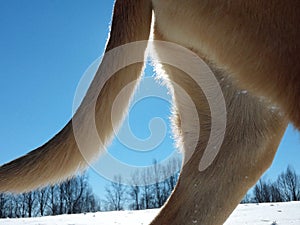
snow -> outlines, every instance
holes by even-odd
[[[140,211],[130,211],[108,212],[102,212],[82,214],[70,215],[49,216],[37,218],[10,219],[6,219],[0,220],[0,225],[148,225],[151,221],[160,210],[142,210]]]
[[[291,224],[296,225],[300,225],[300,202],[290,202],[288,203],[271,203],[251,204],[247,204],[239,205],[231,215],[229,219],[226,221],[225,225],[238,225],[242,224],[244,225],[249,224],[254,225],[289,225]]]
[[[107,212],[87,213],[88,214],[68,215],[52,216],[37,218],[11,219],[0,219],[0,225],[88,225],[142,225],[147,225],[159,212],[158,208],[153,210],[133,211]],[[226,222],[225,225],[244,225],[248,224],[263,225],[300,225],[300,202],[290,202],[288,203],[275,203],[249,204],[239,205]]]

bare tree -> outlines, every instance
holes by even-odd
[[[129,182],[132,184],[129,187],[128,193],[132,200],[132,204],[130,205],[130,209],[136,210],[140,210],[141,208],[140,197],[141,187],[137,184],[139,184],[140,176],[138,169],[131,177],[131,180]]]
[[[83,213],[84,212],[94,212],[101,211],[101,205],[100,201],[94,194],[92,189],[90,188],[88,188],[85,193],[85,195],[83,201],[84,201],[82,205],[84,205]]]
[[[172,158],[168,163],[163,169],[165,176],[166,178],[167,176],[166,182],[170,191],[171,192],[175,187],[177,182],[180,169],[180,167],[181,163],[179,158]]]
[[[110,185],[105,188],[106,194],[105,198],[106,196],[107,209],[110,210],[119,211],[124,209],[124,194],[126,190],[125,186],[122,183],[122,181],[121,176],[116,176],[115,175],[114,180]]]
[[[65,214],[66,212],[66,205],[65,194],[65,190],[66,182],[65,182],[63,183],[62,183],[58,185],[59,191],[59,212],[60,216],[61,214]]]
[[[143,182],[143,184],[141,196],[141,203],[142,209],[150,209],[155,207],[153,199],[154,199],[154,195],[152,189],[152,185],[150,185],[151,181],[152,171],[151,173],[150,169],[146,169],[141,176],[141,178]]]
[[[58,215],[59,213],[59,205],[57,200],[59,195],[58,194],[58,187],[57,185],[53,185],[48,188],[49,196],[49,200],[47,201],[47,205],[51,212],[50,214],[53,215]]]
[[[164,204],[165,200],[165,196],[164,191],[165,191],[164,187],[164,183],[162,182],[161,181],[163,170],[163,168],[158,164],[156,159],[154,159],[153,164],[154,165],[153,172],[154,177],[155,181],[154,185],[155,199],[156,199],[155,203],[157,208],[159,208]]]
[[[258,203],[267,202],[271,202],[271,198],[270,187],[268,183],[261,178],[255,186],[254,189],[254,198]]]
[[[0,194],[0,217],[8,217],[12,218],[17,217],[30,217],[38,215],[44,216],[45,215],[55,215],[67,213],[71,213],[94,212],[100,210],[100,203],[99,201],[88,184],[88,179],[86,175],[85,175],[75,177],[70,180],[55,186],[51,186],[31,192],[18,195],[8,195]]]
[[[290,166],[289,165],[287,169],[285,172],[281,173],[279,177],[278,176],[278,181],[281,191],[281,193],[285,201],[296,201],[300,200],[300,180],[299,176],[296,173],[294,169]]]
[[[167,199],[171,194],[175,187],[177,183],[181,166],[181,161],[179,157],[175,157],[177,158],[171,158],[166,165],[162,168],[164,175],[164,177],[166,177],[165,181],[166,186],[164,189],[164,201],[168,200]]]
[[[14,196],[11,194],[7,194],[6,196],[7,200],[6,198],[5,211],[5,215],[6,213],[5,217],[8,218],[12,218],[16,217],[15,214],[15,209],[14,205],[15,207]]]
[[[69,214],[79,213],[84,211],[84,204],[83,206],[84,201],[83,199],[88,188],[88,185],[86,179],[87,179],[86,175],[81,175],[68,180],[63,183],[59,185],[59,202],[60,214],[66,213]]]
[[[84,199],[88,190],[87,175],[85,174],[82,175],[75,178],[77,179],[74,179],[73,188],[72,203],[73,201],[72,208],[72,213],[80,213],[85,211],[87,200]]]
[[[32,217],[34,215],[35,203],[36,198],[35,197],[36,193],[33,191],[26,193],[23,194],[25,206],[25,210],[23,211],[27,211],[28,215],[28,217]]]
[[[0,193],[0,218],[5,218],[7,215],[8,214],[7,211],[6,207],[7,207],[8,198],[6,194]]]
[[[278,182],[278,181],[277,181],[270,184],[270,191],[272,202],[284,202],[285,200],[283,196],[282,195],[282,194],[279,183]]]
[[[178,158],[173,158],[164,166],[159,165],[156,160],[153,160],[153,168],[145,170],[140,176],[140,178],[142,181],[143,185],[140,189],[140,195],[141,199],[140,201],[141,209],[148,209],[161,207],[165,202],[168,198],[172,191],[175,187],[177,182],[181,165],[181,160]],[[162,179],[165,178],[165,180]]]
[[[26,214],[27,214],[26,196],[26,194],[22,194],[20,195],[19,195],[14,198],[15,202],[15,213],[17,217],[21,217],[23,218],[27,216]]]
[[[50,192],[49,191],[50,188],[49,187],[45,187],[45,188],[37,190],[36,195],[37,202],[39,211],[39,214],[42,216],[44,216],[46,211],[47,203],[49,199]]]

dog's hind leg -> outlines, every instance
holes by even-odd
[[[185,158],[178,183],[171,197],[151,225],[171,225],[193,224],[220,225],[224,223],[227,218],[239,203],[249,188],[254,185],[259,178],[271,164],[280,141],[287,125],[287,121],[278,110],[265,101],[238,89],[232,81],[221,71],[210,65],[220,85],[226,104],[226,126],[224,139],[218,153],[215,158],[207,168],[201,168],[200,162],[206,149],[211,131],[212,114],[210,105],[203,91],[193,79],[181,70],[172,66],[163,64],[165,79],[170,80],[169,84],[174,100],[174,112],[173,119],[175,134]],[[158,58],[178,57],[174,53],[170,54],[162,48],[157,48]],[[213,100],[218,101],[218,97]],[[198,75],[201,76],[201,70]]]

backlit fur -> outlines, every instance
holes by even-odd
[[[289,120],[300,130],[300,60],[300,6],[298,1],[290,0],[285,1],[229,0],[116,0],[111,30],[106,51],[130,42],[149,39],[153,11],[155,17],[154,26],[154,39],[176,43],[189,49],[200,56],[210,66],[219,82],[226,102],[227,115],[227,125],[224,142],[219,153],[214,161],[206,170],[199,172],[198,167],[210,133],[210,109],[206,99],[201,90],[184,72],[169,65],[161,65],[165,75],[160,76],[169,82],[169,87],[173,94],[173,125],[178,144],[186,156],[189,145],[197,139],[198,129],[190,111],[192,107],[179,89],[172,85],[172,81],[177,83],[189,94],[196,106],[200,121],[200,136],[197,147],[190,160],[184,164],[177,187],[168,201],[151,225],[168,225],[197,224],[214,225],[223,224],[248,190],[271,164],[282,136]],[[0,192],[22,192],[61,181],[87,166],[76,145],[71,121],[64,129],[46,144],[22,157],[0,167]],[[111,107],[116,96],[125,85],[133,81],[137,84],[144,64],[138,63],[122,69],[106,83],[99,96],[94,97],[99,87],[101,74],[106,69],[100,66],[86,97],[75,116],[82,116],[88,110],[90,99],[97,98],[96,111],[96,122],[100,137],[106,145],[112,137]],[[135,87],[124,94],[117,119],[121,123]],[[99,155],[97,143],[89,143],[91,147],[89,160]],[[154,46],[158,58],[166,54],[163,49]],[[82,122],[79,127],[83,130],[88,129],[87,123]],[[146,48],[132,54],[143,55]],[[240,94],[243,89],[249,90],[247,94]]]

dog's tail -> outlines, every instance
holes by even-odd
[[[47,185],[56,183],[70,177],[77,171],[86,168],[87,162],[96,157],[101,150],[110,140],[113,133],[113,127],[122,120],[123,116],[126,112],[128,106],[133,92],[142,72],[144,64],[141,59],[144,59],[146,46],[145,42],[141,43],[138,41],[148,40],[150,32],[152,12],[151,0],[116,0],[112,22],[110,36],[106,48],[105,54],[94,79],[82,103],[72,119],[60,132],[44,145],[32,151],[27,154],[0,167],[0,192],[12,192],[16,193],[29,191],[33,189]],[[115,48],[131,42],[138,42],[137,47],[132,47],[130,52],[121,48],[114,52]],[[112,110],[115,99],[119,94],[119,98],[117,108]],[[108,77],[111,72],[116,72],[112,77]],[[128,59],[132,57],[136,59]]]

